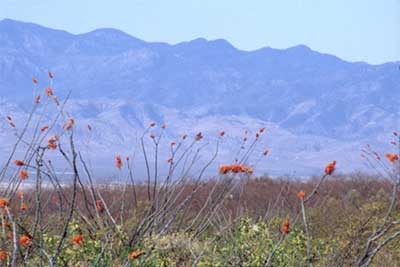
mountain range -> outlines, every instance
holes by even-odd
[[[0,117],[11,113],[22,120],[29,109],[26,104],[32,97],[32,76],[38,77],[40,89],[47,87],[47,73],[50,69],[54,74],[54,89],[61,100],[71,90],[72,94],[68,106],[82,132],[86,136],[84,126],[89,123],[94,127],[91,149],[100,149],[103,153],[93,153],[92,158],[101,162],[112,161],[114,153],[130,153],[137,144],[138,137],[149,122],[167,123],[166,143],[184,133],[193,134],[202,131],[207,140],[214,140],[221,129],[227,133],[217,164],[232,160],[233,151],[238,147],[245,131],[253,132],[262,127],[266,127],[265,140],[260,146],[260,151],[267,147],[271,152],[268,158],[259,163],[257,168],[263,173],[308,175],[318,173],[327,162],[333,159],[338,160],[338,170],[345,172],[363,169],[364,164],[359,157],[361,148],[367,143],[376,147],[379,152],[388,151],[392,131],[398,129],[400,122],[400,80],[399,61],[373,65],[362,62],[349,62],[332,55],[317,52],[302,44],[286,49],[263,48],[252,51],[244,51],[236,48],[224,39],[208,40],[202,38],[176,44],[143,41],[116,29],[99,29],[83,34],[73,34],[28,23],[5,19],[0,22]],[[0,122],[0,155],[6,155],[8,150],[7,140],[11,134],[5,121]]]

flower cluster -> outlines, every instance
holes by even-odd
[[[79,234],[80,235],[76,235],[72,237],[71,243],[74,245],[81,245],[83,243],[84,239],[83,235]]]
[[[20,237],[19,242],[21,245],[26,246],[30,244],[31,240],[31,239],[28,235],[24,235]]]
[[[117,155],[115,158],[115,163],[117,168],[120,169],[121,169],[123,165],[122,161],[121,156]]]
[[[46,90],[46,95],[50,97],[51,96],[53,96],[53,91],[51,87],[50,87],[46,88],[45,92]]]
[[[42,127],[40,131],[43,132],[45,131],[50,127],[46,125]]]
[[[23,166],[24,164],[25,163],[21,160],[15,160],[14,162],[16,166]]]
[[[128,254],[128,258],[129,260],[133,260],[145,254],[146,252],[143,250],[137,250],[139,251],[134,251]]]
[[[98,199],[100,200],[96,200],[96,208],[99,213],[103,213],[104,212],[104,208],[102,200]]]
[[[65,130],[69,130],[73,127],[74,123],[75,122],[73,118],[70,118],[66,124],[65,124],[64,128]]]
[[[386,153],[386,155],[385,155],[388,160],[393,163],[398,160],[398,154],[394,153]]]
[[[229,165],[221,165],[219,168],[219,172],[222,174],[226,174],[230,172],[235,173],[244,173],[251,174],[253,173],[253,169],[251,167],[241,164],[233,164]]]
[[[20,210],[22,211],[26,211],[28,209],[28,205],[25,203],[21,203]]]
[[[5,260],[8,258],[8,252],[6,251],[0,251],[0,261]]]
[[[19,174],[20,179],[24,180],[30,177],[29,176],[29,175],[27,170],[21,170]]]
[[[327,165],[325,168],[325,172],[327,175],[331,175],[334,171],[336,166],[336,162],[335,160],[333,161],[328,164]]]
[[[51,137],[48,140],[48,148],[51,149],[55,149],[57,148],[57,144],[56,143],[59,139],[59,135],[55,135]]]
[[[290,223],[288,218],[286,218],[283,223],[282,226],[282,230],[281,228],[282,233],[288,234],[290,231]]]
[[[6,207],[9,203],[8,199],[4,198],[1,198],[0,201],[0,208],[2,208]]]
[[[299,191],[297,195],[299,199],[303,200],[305,197],[305,192],[304,191],[300,191],[300,193]]]
[[[195,136],[195,140],[198,141],[202,140],[203,138],[203,136],[201,132],[200,132]]]
[[[16,127],[16,125],[13,120],[11,116],[7,115],[6,117],[9,122],[10,126],[14,128]]]

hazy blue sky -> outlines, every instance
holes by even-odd
[[[64,29],[73,33],[82,33],[101,27],[111,27],[120,29],[139,38],[149,41],[163,41],[175,43],[201,37],[209,39],[224,38],[240,49],[251,50],[266,46],[277,48],[285,48],[299,44],[305,44],[318,51],[334,54],[351,61],[363,60],[372,63],[400,60],[400,0],[229,0],[60,0],[0,0],[0,19],[9,18],[37,23],[54,28]]]

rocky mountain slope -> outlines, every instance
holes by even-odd
[[[373,144],[386,151],[391,132],[400,127],[400,71],[396,62],[379,65],[371,65],[361,62],[347,62],[331,55],[318,53],[303,45],[281,50],[268,47],[253,51],[244,51],[237,49],[224,40],[212,40],[198,39],[173,45],[162,43],[145,42],[115,29],[99,29],[88,33],[76,35],[31,24],[6,19],[0,22],[0,113],[2,117],[10,112],[17,113],[22,117],[28,110],[26,103],[32,96],[31,76],[39,78],[39,87],[47,87],[46,74],[49,69],[55,74],[55,89],[61,99],[72,89],[72,97],[69,106],[78,124],[84,128],[85,123],[91,123],[95,129],[92,147],[106,149],[110,154],[94,155],[105,162],[113,157],[115,151],[130,152],[129,146],[136,146],[138,136],[149,121],[166,122],[170,125],[167,136],[171,140],[184,132],[193,133],[201,131],[214,137],[222,127],[228,134],[219,161],[231,160],[231,147],[238,146],[245,130],[255,130],[265,125],[267,130],[264,146],[271,150],[270,158],[259,166],[260,171],[277,174],[309,174],[318,172],[324,164],[334,158],[338,160],[339,169],[346,171],[362,168],[359,156],[361,147],[367,143]],[[7,142],[2,141],[11,134],[6,123],[1,121],[0,153],[7,153]]]

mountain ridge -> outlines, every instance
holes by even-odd
[[[237,128],[251,121],[273,125],[274,131],[284,133],[285,138],[275,137],[278,141],[273,145],[277,150],[279,146],[289,149],[288,153],[304,157],[304,152],[317,153],[314,157],[327,158],[333,154],[321,145],[324,139],[340,147],[332,149],[352,158],[357,155],[363,143],[374,143],[385,148],[384,137],[399,126],[400,72],[396,61],[375,65],[362,62],[349,62],[332,55],[317,52],[304,45],[299,45],[285,49],[277,49],[266,47],[251,51],[239,50],[224,39],[208,40],[201,38],[175,44],[156,42],[147,42],[115,29],[106,28],[76,35],[60,30],[53,30],[36,24],[19,22],[11,20],[1,20],[0,26],[0,93],[17,104],[30,101],[31,76],[39,78],[39,88],[46,86],[46,74],[49,69],[55,74],[55,91],[61,99],[72,89],[72,102],[87,101],[104,105],[103,98],[112,103],[127,100],[127,105],[109,105],[109,111],[98,109],[94,104],[76,105],[77,120],[97,121],[107,136],[120,136],[111,129],[107,129],[103,120],[113,116],[129,128],[126,132],[139,131],[145,127],[140,121],[153,120],[160,122],[171,117],[171,124],[179,125],[178,130],[188,129],[188,125],[180,125],[179,120],[190,124],[190,118],[206,126],[205,132],[214,132],[216,125],[229,125],[222,120],[228,120]],[[284,142],[293,143],[294,135],[301,142],[292,148],[286,146]],[[279,157],[286,158],[282,153],[276,160],[277,166],[285,168]],[[209,130],[205,122],[207,118],[211,121]],[[98,141],[107,144],[107,139]],[[315,140],[315,147],[310,140]]]
[[[400,61],[391,61],[383,63],[377,64],[373,64],[362,61],[348,61],[331,54],[317,51],[304,44],[300,44],[296,45],[286,48],[282,49],[274,48],[267,46],[261,47],[256,49],[248,50],[243,50],[236,47],[227,40],[222,38],[212,39],[207,39],[203,37],[199,37],[192,40],[178,42],[176,43],[171,43],[159,41],[147,41],[143,40],[121,30],[110,27],[98,28],[91,31],[77,34],[72,33],[65,30],[59,29],[53,29],[36,23],[21,21],[7,18],[3,18],[5,19],[0,20],[0,30],[2,29],[1,26],[20,26],[18,27],[27,26],[32,27],[35,29],[46,30],[50,30],[54,32],[62,33],[71,36],[85,36],[101,32],[113,32],[118,34],[121,36],[125,36],[142,43],[146,43],[155,45],[159,44],[163,45],[167,45],[173,47],[178,47],[190,43],[195,43],[200,41],[208,44],[219,43],[223,43],[227,46],[231,47],[238,51],[245,52],[258,52],[264,50],[286,51],[297,50],[301,50],[306,51],[315,52],[321,55],[333,57],[345,62],[352,63],[359,63],[366,64],[372,66],[377,66],[394,63],[396,64],[400,63]]]

